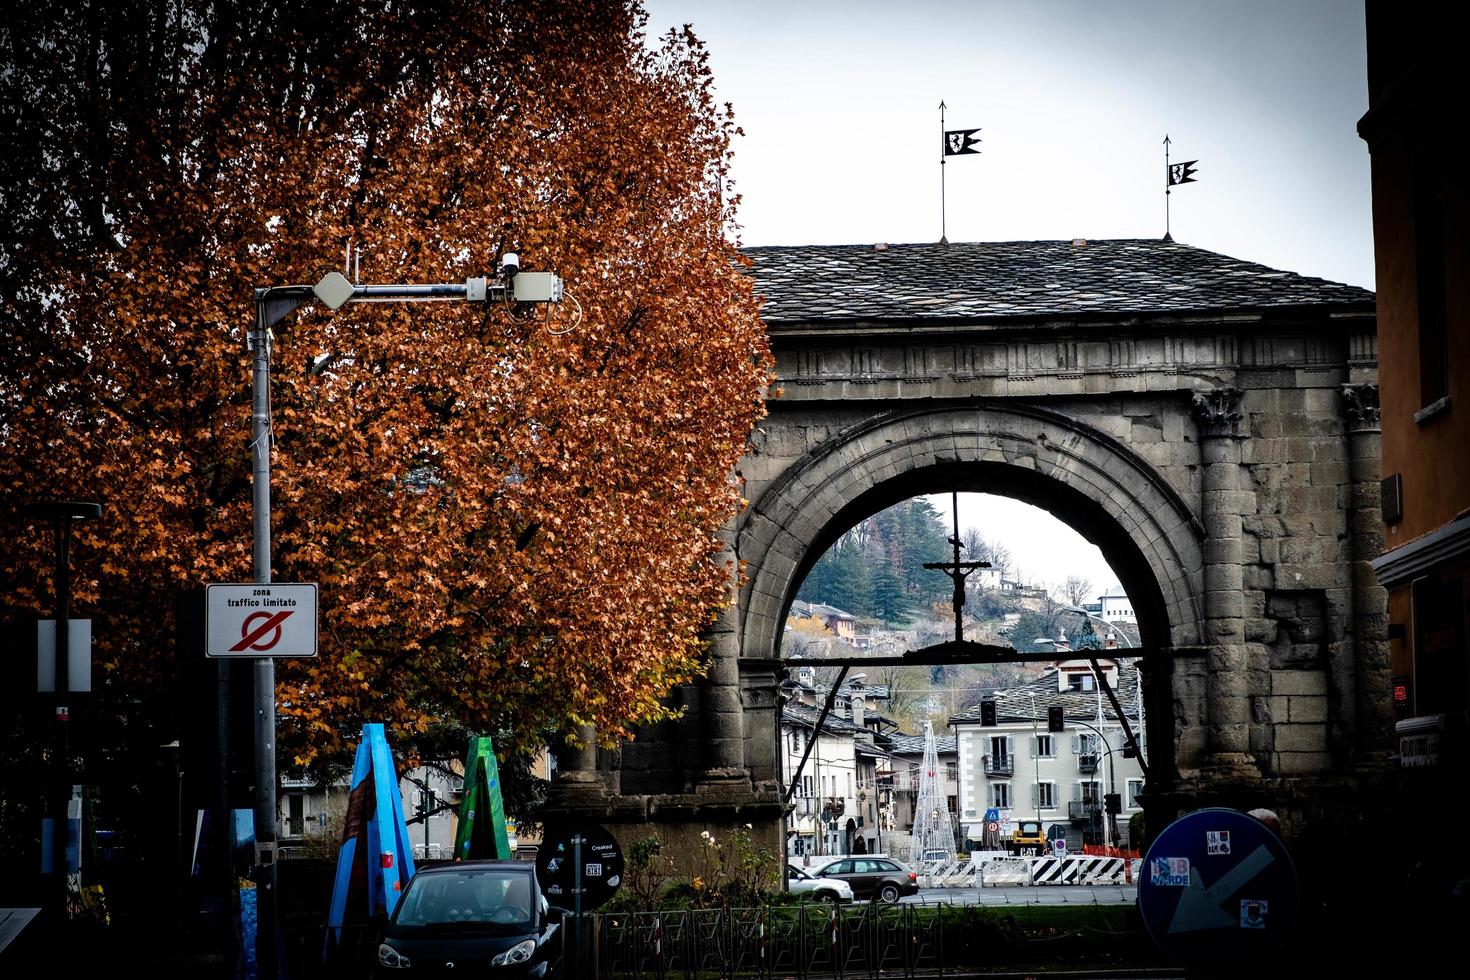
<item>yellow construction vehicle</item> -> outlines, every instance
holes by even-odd
[[[1049,852],[1048,838],[1042,822],[1038,820],[1017,820],[1011,838],[1007,843],[1007,850],[1012,854],[1018,856],[1035,857],[1046,856]]]

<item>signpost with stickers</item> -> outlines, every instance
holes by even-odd
[[[1174,822],[1155,839],[1143,861],[1138,888],[1138,904],[1147,932],[1166,954],[1188,966],[1208,966],[1214,969],[1260,962],[1277,950],[1294,927],[1300,906],[1300,889],[1294,865],[1280,838],[1260,821],[1232,809],[1214,808],[1193,812]]]
[[[595,910],[610,900],[620,887],[625,864],[620,846],[605,828],[596,824],[563,828],[549,828],[538,851],[536,863],[538,881],[549,903],[572,914],[572,961],[579,972],[582,959],[582,938],[581,921],[584,912]]]

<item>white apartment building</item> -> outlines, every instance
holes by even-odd
[[[886,766],[888,754],[875,744],[874,731],[864,723],[875,716],[865,716],[866,706],[872,703],[860,683],[843,689],[834,708],[816,729],[821,705],[808,702],[809,693],[801,684],[786,684],[787,700],[782,709],[781,727],[782,779],[786,785],[797,779],[788,826],[788,857],[799,865],[811,863],[828,854],[878,853],[880,801],[877,772],[880,762]]]
[[[1099,597],[1100,611],[1098,617],[1109,622],[1137,623],[1132,601],[1119,586],[1115,586]]]
[[[1096,686],[1088,660],[1062,661],[1040,678],[1019,687],[999,690],[986,697],[996,702],[996,725],[984,726],[979,702],[950,720],[957,736],[960,816],[964,839],[978,846],[986,842],[986,813],[994,808],[1001,818],[1000,837],[1009,836],[1006,819],[1041,819],[1051,840],[1062,835],[1077,852],[1083,843],[1127,845],[1128,818],[1138,811],[1144,780],[1139,761],[1124,752],[1128,741],[1104,693]],[[1118,696],[1128,722],[1147,755],[1147,744],[1143,741],[1137,671],[1132,665],[1102,660],[1103,674]],[[1104,810],[1104,797],[1109,791],[1119,793],[1122,810],[1116,817],[1116,831]],[[1064,709],[1065,732],[1048,733],[1047,714],[1052,705]]]

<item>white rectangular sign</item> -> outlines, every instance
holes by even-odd
[[[74,693],[91,691],[91,619],[69,619],[68,644],[68,690]],[[56,620],[49,619],[37,621],[37,692],[50,693],[55,692],[56,676]]]
[[[247,584],[211,584],[206,587],[206,653],[208,657],[243,657],[247,658],[312,657],[317,656],[317,584]]]

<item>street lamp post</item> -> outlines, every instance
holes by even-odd
[[[1106,753],[1109,776],[1109,794],[1116,794],[1116,773],[1112,747],[1102,731],[1088,723],[1075,720],[1069,722],[1084,727],[1096,734]],[[1110,820],[1105,819],[1102,821],[1105,847],[1109,842],[1109,826]],[[1112,816],[1104,813],[1105,818]],[[1116,840],[1116,833],[1111,836]],[[1103,810],[1107,809],[1104,802]]]
[[[1123,639],[1129,649],[1135,646],[1129,636],[1124,631],[1118,630],[1112,624],[1098,616],[1095,615],[1083,608],[1075,606],[1064,606],[1062,610],[1082,615],[1099,623],[1107,627]]]
[[[69,551],[73,523],[101,517],[101,503],[71,500],[27,505],[23,510],[24,516],[41,521],[53,522],[55,535],[55,623],[53,637],[55,711],[59,757],[57,771],[60,780],[53,809],[50,866],[64,884],[60,892],[65,893],[68,873],[67,845],[70,831],[68,810],[73,792],[70,735],[70,708],[73,680],[69,671],[70,635],[70,584]],[[78,840],[78,864],[80,868],[81,848]]]
[[[509,252],[502,260],[502,281],[492,282],[486,278],[472,278],[460,283],[365,285],[351,283],[344,274],[333,271],[314,285],[291,285],[259,288],[254,291],[255,319],[247,339],[252,358],[252,465],[253,573],[256,584],[271,583],[271,461],[270,368],[272,327],[302,304],[316,299],[334,311],[351,302],[425,302],[460,301],[505,304],[510,307],[560,302],[563,294],[562,281],[552,273],[520,273],[518,256]],[[275,864],[277,825],[275,734],[275,671],[272,657],[256,658],[254,671],[255,771],[254,814],[257,862],[261,867],[258,897],[258,964],[263,978],[277,975],[274,942],[276,925]]]
[[[1125,735],[1143,771],[1147,776],[1147,763],[1138,740],[1131,727],[1127,724],[1123,710],[1116,693],[1107,683],[1095,652],[1087,654],[1100,689],[1106,694],[1116,714]],[[1073,606],[1064,606],[1063,610],[1077,613],[1095,619],[1111,628],[1111,624],[1079,607]],[[1132,649],[1132,641],[1121,630],[1120,633]],[[1140,696],[1139,705],[1142,712],[1142,701]]]

